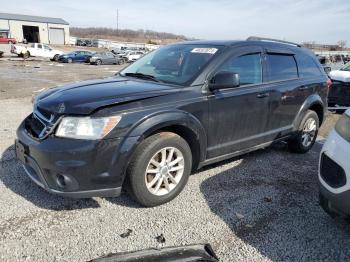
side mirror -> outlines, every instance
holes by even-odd
[[[220,71],[211,79],[209,85],[209,89],[212,91],[220,89],[232,88],[239,87],[240,85],[240,78],[238,73],[234,73],[225,71]]]

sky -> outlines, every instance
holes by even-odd
[[[350,1],[344,0],[216,0],[91,0],[27,0],[23,1],[15,0],[7,1],[1,0],[1,12],[64,18],[71,26],[86,27],[108,27],[117,28],[117,8],[119,12],[119,28],[136,29],[144,29],[179,34],[198,39],[243,39],[253,35],[287,40],[297,42],[313,41],[326,44],[334,44],[341,40],[347,40],[347,46],[350,46]]]

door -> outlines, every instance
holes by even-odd
[[[56,44],[63,45],[65,44],[64,29],[62,28],[49,28],[49,38],[50,44]]]
[[[267,141],[264,134],[268,115],[268,105],[269,101],[262,86],[263,67],[262,60],[262,50],[260,47],[235,48],[232,54],[214,72],[227,71],[238,73],[240,77],[240,87],[216,90],[208,97],[209,103],[208,150],[207,155],[208,159],[238,151],[258,145]]]
[[[83,62],[85,60],[85,56],[83,51],[77,51],[75,54],[75,58],[74,56],[73,60],[79,62]]]
[[[29,26],[23,25],[22,27],[23,35],[23,39],[24,39],[29,43],[40,43],[40,39],[39,28],[38,26]]]
[[[44,56],[43,49],[43,48],[42,44],[32,44],[30,49],[29,50],[31,55],[33,56],[37,56],[41,57]]]
[[[108,64],[115,64],[116,63],[116,59],[114,55],[111,53],[110,52],[106,53],[106,55]]]
[[[269,140],[274,140],[284,136],[292,130],[294,119],[304,100],[305,96],[304,92],[308,90],[301,90],[304,88],[301,84],[299,77],[295,55],[292,53],[288,53],[277,50],[267,50],[265,56],[266,70],[264,87],[269,94],[269,114],[267,122],[266,130],[269,136]]]
[[[49,46],[45,45],[43,45],[43,47],[42,51],[43,55],[41,56],[51,58],[53,57],[52,50]]]

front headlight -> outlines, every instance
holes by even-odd
[[[121,120],[121,116],[112,116],[110,117],[97,118],[85,117],[64,117],[61,121],[56,132],[56,136],[69,138],[94,140],[101,139],[107,135]]]
[[[346,114],[343,114],[341,118],[340,118],[336,124],[335,129],[339,135],[349,142],[350,142],[350,116],[345,113]]]

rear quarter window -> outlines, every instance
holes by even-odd
[[[292,79],[298,78],[298,72],[296,63],[295,59],[293,55],[277,54],[267,54],[267,66],[268,68],[267,81],[276,81]]]
[[[297,55],[297,60],[299,71],[300,77],[305,78],[307,78],[319,76],[321,75],[321,72],[318,66],[314,60],[313,61],[312,57],[305,55],[299,55],[298,57]]]

